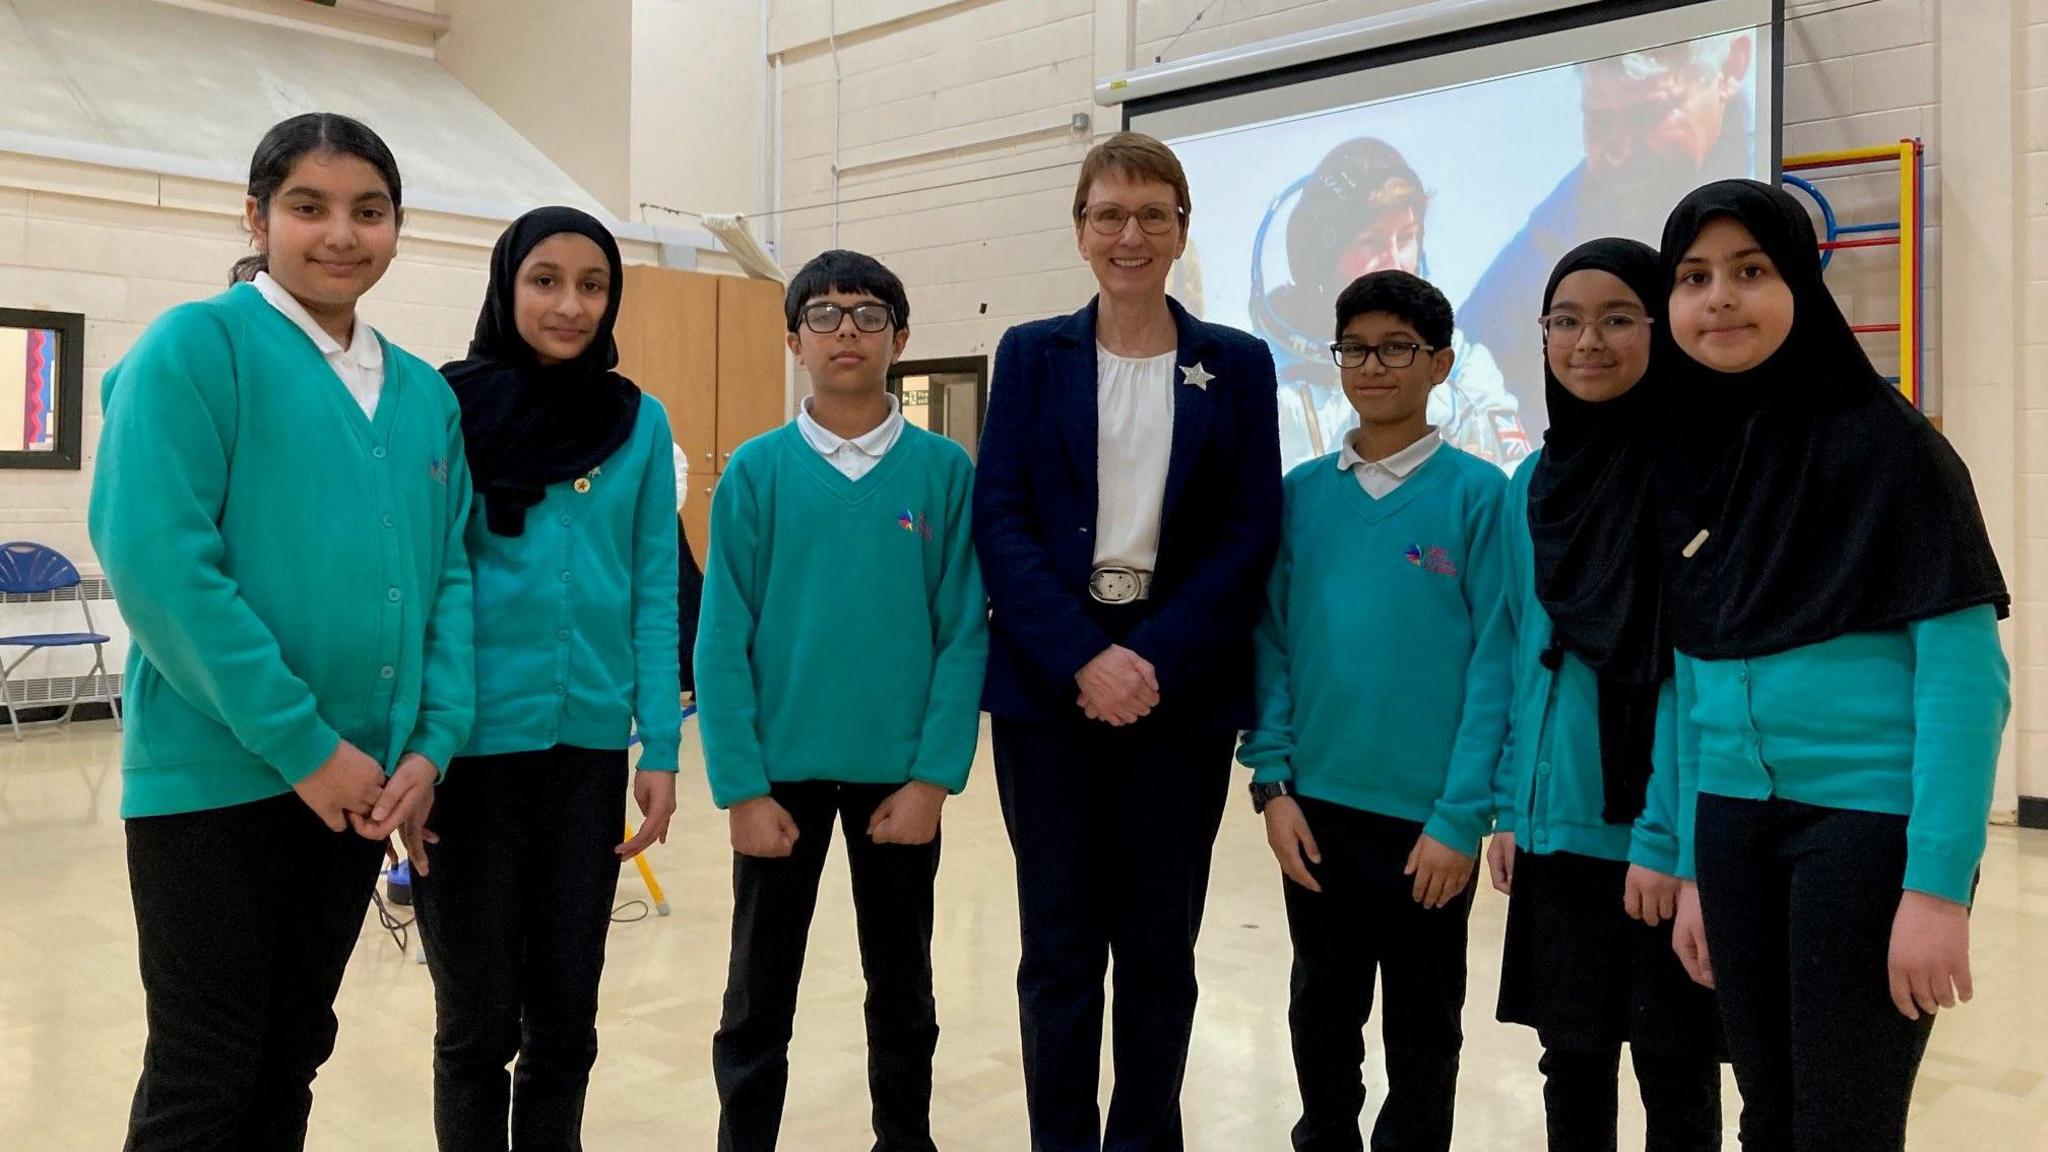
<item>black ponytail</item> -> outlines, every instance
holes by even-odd
[[[251,161],[247,195],[255,199],[258,215],[267,215],[272,197],[279,191],[296,163],[310,153],[344,154],[359,158],[376,169],[388,187],[395,219],[402,222],[402,187],[397,163],[389,147],[374,131],[355,119],[336,113],[306,113],[275,124],[259,142]],[[237,260],[231,269],[230,284],[252,280],[258,272],[267,271],[267,254],[258,252]]]

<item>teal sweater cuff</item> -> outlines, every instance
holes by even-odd
[[[1978,860],[1969,853],[1940,851],[1923,846],[1909,844],[1908,856],[1903,885],[1904,890],[1919,892],[1966,906],[1973,902]]]
[[[338,750],[341,736],[324,722],[316,718],[266,752],[265,759],[277,769],[287,783],[294,786],[317,771]]]
[[[636,770],[674,773],[679,772],[680,734],[652,736],[642,733],[641,738],[641,754],[635,766]]]
[[[1639,829],[1632,836],[1628,855],[1629,863],[1666,875],[1678,875],[1679,865],[1679,850],[1675,837],[1649,834]]]
[[[459,750],[454,732],[437,727],[421,728],[404,747],[404,754],[416,754],[422,756],[437,768],[437,783],[444,779],[450,762]]]
[[[1487,831],[1483,822],[1449,814],[1439,810],[1424,825],[1424,834],[1448,847],[1469,855],[1476,854]]]

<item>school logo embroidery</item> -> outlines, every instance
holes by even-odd
[[[1426,550],[1417,545],[1409,545],[1405,551],[1405,557],[1411,565],[1435,574],[1453,577],[1459,576],[1459,570],[1447,549],[1440,547],[1431,547]]]
[[[925,541],[932,541],[934,532],[925,516],[906,507],[897,517],[897,523],[903,530],[917,535]]]
[[[449,482],[450,468],[448,458],[440,457],[434,460],[430,467],[430,475],[435,482],[444,486]]]

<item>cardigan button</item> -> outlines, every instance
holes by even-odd
[[[380,678],[387,680],[395,678],[395,668],[390,665],[385,665],[379,669]]]
[[[377,459],[384,459],[387,455],[387,450],[382,446],[375,446],[372,451],[373,457]]]

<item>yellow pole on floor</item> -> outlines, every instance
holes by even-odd
[[[643,851],[633,858],[639,873],[647,888],[657,915],[665,917],[670,915],[670,909],[662,889]],[[626,825],[625,832],[627,840],[631,840],[635,832],[629,821]]]

